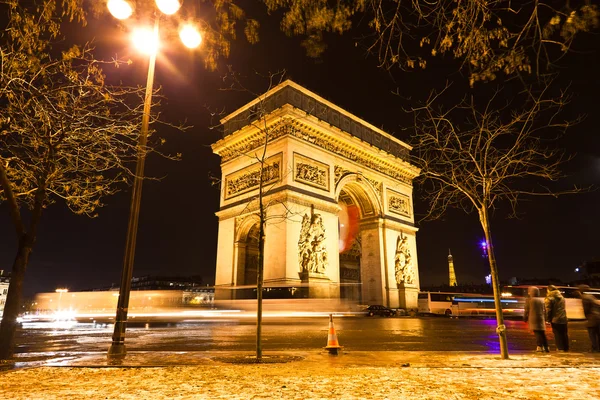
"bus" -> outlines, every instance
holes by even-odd
[[[429,314],[451,316],[452,314],[452,302],[455,296],[465,295],[460,293],[444,292],[418,292],[418,314]]]
[[[578,290],[576,287],[568,286],[555,286],[561,293],[565,299],[565,306],[568,320],[581,320],[585,318],[581,299],[578,296]],[[540,291],[540,297],[545,297],[547,293],[547,285],[519,285],[511,286],[504,286],[502,290],[502,298],[512,298],[525,299],[527,296],[528,289],[533,286],[537,287]],[[600,300],[600,289],[592,288],[584,293],[591,294]]]
[[[455,317],[494,317],[496,312],[494,298],[492,295],[481,295],[477,296],[455,296],[452,302],[451,311],[451,315]],[[524,311],[525,298],[521,297],[503,297],[501,300],[502,309],[504,317],[523,317]]]

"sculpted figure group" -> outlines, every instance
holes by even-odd
[[[412,258],[408,243],[408,237],[401,234],[398,238],[395,257],[395,275],[397,284],[413,284],[415,279],[414,270],[412,263]]]
[[[315,214],[311,208],[311,214],[310,218],[306,213],[303,217],[300,238],[298,243],[299,251],[299,261],[301,272],[306,273],[313,273],[324,274],[327,268],[328,262],[328,257],[325,244],[325,231],[321,215]]]

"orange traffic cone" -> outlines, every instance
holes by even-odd
[[[335,330],[333,322],[333,317],[330,313],[329,326],[327,346],[324,348],[328,350],[330,354],[334,355],[338,355],[338,350],[342,348],[339,344]]]

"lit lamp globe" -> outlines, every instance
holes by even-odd
[[[132,30],[132,41],[135,47],[141,52],[145,54],[150,55],[154,54],[158,51],[159,43],[158,38],[153,29],[146,27],[140,27]]]
[[[167,15],[171,15],[177,12],[181,6],[181,3],[177,0],[156,0],[156,4],[160,11],[165,14]]]
[[[127,1],[123,0],[108,0],[107,7],[109,11],[115,18],[123,20],[128,18],[133,14],[133,9],[131,5]]]
[[[192,49],[198,47],[202,40],[201,35],[195,27],[191,25],[186,25],[181,28],[179,34],[180,38],[183,44],[187,47]]]

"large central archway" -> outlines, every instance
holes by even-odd
[[[339,256],[340,298],[349,302],[362,303],[361,286],[362,285],[360,263],[361,254],[360,219],[360,212],[358,208],[351,197],[343,191],[338,204],[340,211],[338,214],[339,250]]]
[[[338,213],[339,237],[340,298],[361,304],[372,303],[384,303],[380,288],[382,281],[381,258],[372,251],[373,247],[377,248],[381,233],[373,222],[380,219],[382,208],[380,198],[374,184],[360,174],[347,172],[340,176],[336,188],[336,198],[341,211]]]

